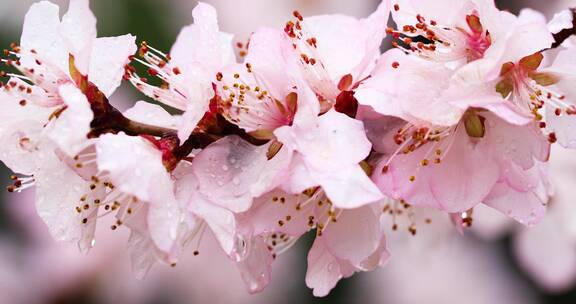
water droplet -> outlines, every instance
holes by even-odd
[[[223,165],[222,168],[223,171],[228,171],[229,169],[230,168],[226,165]]]
[[[238,177],[234,177],[232,181],[234,185],[239,185],[240,183],[240,179]]]
[[[243,261],[247,256],[248,252],[249,246],[248,242],[241,236],[237,234],[234,238],[234,247],[235,247],[232,253],[232,258],[237,262]]]

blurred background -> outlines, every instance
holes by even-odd
[[[288,253],[280,256],[274,268],[272,283],[264,292],[256,295],[247,294],[235,266],[217,252],[215,242],[210,235],[203,239],[200,256],[189,255],[174,268],[157,265],[143,282],[135,280],[130,272],[130,263],[125,251],[126,231],[110,231],[107,225],[100,225],[95,249],[86,256],[80,255],[75,245],[57,244],[51,240],[44,225],[35,214],[33,191],[17,194],[2,193],[0,197],[0,303],[208,303],[389,303],[393,304],[480,303],[508,304],[523,303],[576,303],[576,153],[558,150],[553,151],[551,168],[556,190],[548,216],[540,225],[531,229],[520,227],[488,209],[475,210],[475,224],[464,236],[457,234],[447,221],[439,220],[421,230],[415,237],[402,230],[390,235],[390,245],[393,257],[387,266],[375,272],[359,274],[340,282],[328,298],[316,299],[305,286],[306,252],[311,244],[311,239],[303,239]],[[161,50],[169,50],[181,27],[192,22],[191,12],[197,1],[190,0],[93,0],[91,5],[98,19],[99,36],[112,36],[130,33]],[[367,16],[379,2],[374,0],[205,0],[217,8],[222,30],[236,35],[237,41],[245,41],[258,26],[282,27],[295,8],[305,15],[335,13],[343,13],[359,17]],[[25,13],[33,0],[0,0],[0,42],[5,48],[12,41],[18,42]],[[540,11],[549,17],[563,8],[576,6],[576,0],[499,0],[499,7],[515,12],[524,7],[529,7]],[[143,97],[125,85],[112,99],[117,104],[129,104]],[[1,185],[8,185],[10,172],[2,167],[0,173]],[[57,0],[62,13],[66,11],[67,0]]]

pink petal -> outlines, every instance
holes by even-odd
[[[298,61],[294,54],[292,45],[283,32],[279,30],[270,28],[261,28],[250,37],[249,51],[244,61],[251,64],[254,75],[262,88],[265,88],[271,96],[278,98],[284,98],[289,92],[293,91],[294,84],[291,80],[299,71]]]
[[[399,10],[392,9],[392,16],[399,29],[406,25],[413,25],[417,22],[416,18],[417,14],[422,16],[428,20],[433,20],[442,25],[453,25],[459,22],[463,22],[466,20],[461,20],[465,15],[468,1],[464,0],[443,0],[431,2],[426,0],[397,0],[392,2],[392,4],[398,5]],[[451,9],[445,9],[449,7]]]
[[[232,35],[220,32],[218,27],[217,14],[213,7],[205,3],[200,2],[193,11],[194,24],[183,28],[178,37],[171,51],[172,63],[180,68],[185,74],[190,68],[194,69],[194,66],[199,65],[205,68],[209,75],[205,75],[211,78],[215,77],[217,70],[225,65],[230,64],[235,62],[235,56],[232,44]]]
[[[88,191],[86,182],[72,171],[67,165],[59,161],[54,154],[46,158],[44,163],[43,170],[36,172],[35,176],[36,184],[36,207],[38,214],[47,226],[51,234],[56,240],[65,241],[80,241],[83,227],[82,220],[75,210],[75,204],[70,202],[75,202]]]
[[[268,145],[260,146],[255,146],[236,136],[228,136],[212,144],[197,155],[193,163],[193,170],[199,182],[199,190],[216,204],[235,212],[244,212],[251,206],[253,198],[271,190],[281,182],[275,178],[288,164],[289,158],[282,156],[287,151],[282,151],[270,160],[267,159]]]
[[[92,45],[97,36],[96,23],[96,19],[89,7],[89,0],[74,0],[69,2],[69,11],[63,16],[60,31],[69,52],[76,57],[76,64],[78,69],[85,75],[87,74],[89,67],[89,57],[90,59]]]
[[[18,173],[31,175],[43,165],[41,154],[53,148],[51,144],[46,145],[42,142],[41,133],[44,125],[53,111],[48,108],[40,107],[30,103],[23,107],[19,104],[20,99],[9,95],[1,90],[0,95],[0,128],[0,160],[13,171]]]
[[[138,101],[134,106],[124,112],[123,115],[128,118],[135,121],[142,123],[168,128],[176,129],[179,122],[179,117],[173,116],[160,106],[148,102],[142,101]]]
[[[335,223],[329,223],[323,233],[321,237],[330,253],[340,259],[349,262],[354,265],[359,265],[373,254],[379,248],[381,239],[383,235],[380,228],[380,212],[372,209],[372,206],[365,206],[356,209],[344,210]]]
[[[133,195],[144,201],[150,201],[153,197],[153,189],[161,188],[164,189],[169,187],[172,183],[170,177],[163,164],[161,152],[151,143],[140,137],[133,137],[120,133],[115,135],[111,134],[107,134],[100,137],[96,143],[97,155],[97,159],[99,170],[109,172],[113,183],[120,191]]]
[[[570,9],[567,9],[562,11],[555,14],[552,19],[548,24],[548,28],[551,33],[555,34],[563,30],[563,29],[567,29],[572,28],[573,24],[573,14]]]
[[[516,62],[524,57],[549,48],[554,43],[554,39],[548,29],[546,22],[546,18],[539,12],[529,9],[523,9],[518,17],[513,31],[509,34],[504,55],[500,62]]]
[[[40,56],[40,60],[52,65],[64,73],[68,73],[68,52],[64,46],[60,32],[60,26],[59,7],[47,1],[43,1],[33,4],[30,8],[25,18],[22,35],[20,43],[23,50],[30,51],[35,50]],[[35,65],[34,60],[31,56],[25,56],[21,63],[26,67],[31,67]]]
[[[316,239],[308,254],[308,269],[306,275],[306,284],[308,287],[313,289],[314,296],[319,297],[326,296],[336,285],[341,278],[345,277],[338,260],[330,253],[322,240]]]
[[[335,207],[348,209],[357,208],[384,198],[382,193],[358,164],[351,166],[341,166],[335,170],[317,169],[311,170],[311,176],[324,190],[326,194],[334,204]]]
[[[359,80],[367,76],[370,67],[379,55],[379,50],[380,44],[385,35],[385,31],[390,9],[388,1],[384,1],[373,14],[367,18],[360,20],[344,15],[330,15],[316,16],[305,18],[302,26],[313,36],[317,38],[317,59],[324,65],[328,72],[329,76],[333,83],[337,83],[343,76],[352,72],[354,80]],[[350,41],[356,41],[356,43],[351,44]]]
[[[497,181],[499,176],[499,167],[494,161],[487,157],[486,152],[470,140],[462,127],[453,135],[454,138],[443,139],[455,141],[439,165],[432,162],[433,154],[426,153],[432,148],[426,146],[420,147],[415,151],[406,155],[400,154],[394,158],[389,165],[388,173],[381,173],[385,162],[381,163],[375,170],[373,178],[376,183],[385,194],[397,199],[403,199],[410,204],[421,206],[430,206],[450,212],[463,212],[480,203],[489,192]],[[422,168],[421,163],[423,159],[428,159],[429,165]],[[410,181],[410,176],[414,176],[414,181]]]
[[[278,190],[274,190],[256,199],[252,208],[241,216],[243,225],[248,226],[253,235],[261,235],[267,233],[279,232],[284,233],[290,236],[298,237],[305,233],[309,229],[308,222],[308,216],[314,212],[316,195],[311,197],[303,194],[294,195]],[[282,225],[278,224],[282,221]]]
[[[72,157],[88,146],[90,142],[87,136],[91,129],[90,125],[94,116],[89,103],[84,94],[72,84],[60,86],[59,93],[67,107],[58,118],[52,121],[45,129],[47,136],[55,142],[63,152]]]
[[[131,35],[123,35],[125,36],[101,38],[95,39],[91,46],[92,47],[88,71],[88,79],[97,86],[100,91],[104,93],[109,98],[120,85],[125,71],[123,67],[130,62],[129,57],[136,52],[135,37]]]
[[[242,261],[236,264],[239,270],[243,280],[250,293],[256,293],[261,291],[269,284],[272,270],[271,268],[273,260],[272,254],[264,240],[261,238],[257,238],[251,241],[251,248],[245,260]]]
[[[442,64],[426,61],[413,56],[409,56],[397,49],[393,49],[382,55],[376,68],[372,73],[372,77],[362,83],[356,91],[355,96],[360,104],[371,106],[377,113],[394,116],[411,121],[421,120],[427,123],[445,126],[454,125],[461,117],[463,110],[448,103],[442,95],[448,87],[452,71],[448,69]]]
[[[546,212],[546,207],[549,197],[548,180],[548,176],[543,164],[539,164],[524,172],[521,168],[511,164],[511,167],[504,169],[504,175],[500,182],[496,184],[489,195],[485,198],[484,203],[489,206],[496,209],[523,224],[530,226],[537,224],[544,216]],[[518,184],[525,189],[518,189],[514,184]]]
[[[369,153],[371,148],[371,144],[366,137],[362,122],[351,118],[333,110],[331,110],[320,116],[314,129],[302,130],[296,130],[297,149],[304,157],[307,163],[312,164],[320,168],[325,167],[333,168],[339,166],[356,165],[364,159]]]
[[[548,159],[550,152],[550,145],[547,139],[543,136],[541,131],[534,123],[524,126],[513,125],[501,119],[489,114],[482,114],[486,119],[485,125],[486,129],[486,134],[484,138],[481,142],[491,154],[495,156],[499,159],[511,161],[519,165],[525,169],[531,168],[534,164],[534,160],[545,161]]]

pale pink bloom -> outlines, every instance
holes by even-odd
[[[89,125],[93,115],[85,96],[72,83],[59,86],[58,93],[65,103],[65,109],[59,106],[49,108],[30,103],[20,103],[11,96],[4,97],[2,105],[7,106],[6,117],[0,124],[0,137],[3,143],[1,158],[13,171],[25,176],[14,177],[14,184],[8,190],[18,192],[36,186],[36,204],[39,215],[47,224],[55,239],[79,242],[81,249],[89,248],[93,237],[81,227],[81,217],[76,211],[76,203],[89,189],[89,182],[84,181],[67,163],[74,163],[73,159],[65,154],[71,154],[81,150],[90,143],[86,136],[90,129]]]
[[[431,206],[455,213],[463,212],[484,201],[498,182],[500,196],[505,188],[515,178],[519,178],[531,187],[518,191],[526,192],[538,187],[540,182],[527,183],[532,178],[527,174],[509,175],[509,170],[521,172],[532,168],[535,159],[542,161],[547,160],[549,143],[535,124],[529,119],[519,114],[494,90],[483,84],[454,88],[454,71],[444,64],[424,60],[415,56],[405,54],[399,50],[392,50],[383,54],[371,78],[363,82],[356,91],[355,96],[360,104],[369,106],[377,113],[401,118],[407,121],[404,125],[385,119],[378,123],[386,124],[382,130],[386,136],[372,136],[375,145],[386,155],[373,175],[382,190],[393,198],[406,200],[410,204]],[[545,195],[533,196],[529,208],[508,208],[496,203],[498,209],[527,224],[534,222],[542,216]]]
[[[405,40],[410,47],[407,51],[428,59],[448,63],[452,66],[462,70],[463,75],[471,72],[470,76],[479,77],[486,81],[497,76],[502,64],[509,61],[517,61],[524,57],[550,47],[553,41],[552,37],[548,30],[543,16],[533,10],[523,10],[518,18],[509,12],[497,10],[493,0],[470,0],[448,1],[432,4],[425,1],[411,0],[394,1],[393,17],[398,27],[398,32],[411,37],[422,35],[434,43],[429,45],[410,40]]]
[[[135,52],[135,37],[128,35],[116,37],[96,38],[96,20],[89,8],[89,0],[72,0],[68,11],[60,21],[59,7],[45,0],[32,5],[25,18],[20,46],[13,47],[11,53],[16,59],[3,60],[21,71],[23,75],[10,75],[30,81],[44,90],[44,96],[39,97],[31,96],[31,100],[38,104],[46,106],[53,106],[63,103],[58,93],[58,86],[65,83],[78,82],[77,75],[72,75],[69,64],[73,62],[76,68],[106,96],[110,96],[120,84],[124,70],[124,66],[128,61],[128,57]],[[23,99],[29,99],[23,91],[19,96]]]
[[[358,19],[340,14],[315,16],[303,18],[298,12],[294,12],[295,19],[287,23],[285,31],[292,41],[300,61],[303,73],[310,86],[322,101],[326,101],[330,104],[334,104],[340,92],[350,90],[354,84],[360,82],[370,75],[371,70],[380,53],[380,45],[386,34],[386,27],[390,10],[390,0],[383,0],[375,12],[365,19]]]
[[[237,136],[228,136],[210,145],[195,155],[191,167],[191,173],[183,178],[181,182],[183,192],[182,199],[187,202],[188,210],[193,214],[203,220],[218,240],[223,250],[232,260],[237,261],[248,287],[251,292],[259,291],[267,284],[266,273],[267,269],[265,265],[269,265],[269,254],[259,235],[252,236],[241,231],[241,225],[238,221],[237,214],[251,209],[254,199],[271,190],[282,182],[283,171],[287,166],[288,158],[284,156],[288,152],[281,150],[270,160],[267,156],[271,143],[261,146],[255,146],[243,140]]]
[[[423,1],[414,1],[409,0],[396,2],[393,15],[399,29],[394,35],[406,35],[411,38],[400,38],[404,44],[409,46],[405,51],[432,61],[438,62],[455,72],[447,84],[444,93],[440,95],[451,106],[465,110],[470,107],[478,107],[485,108],[514,124],[525,124],[536,114],[541,100],[536,101],[531,95],[525,93],[524,85],[529,86],[529,92],[537,92],[532,86],[532,81],[542,83],[541,77],[532,73],[534,62],[541,51],[550,47],[554,41],[543,16],[539,13],[526,9],[517,17],[507,12],[498,10],[490,0],[463,0],[443,4],[450,5],[455,9],[446,10],[435,5],[430,5]],[[419,34],[434,42],[429,44],[412,40]],[[462,100],[471,95],[483,96],[478,99]]]
[[[381,204],[372,204],[353,209],[340,209],[329,200],[322,189],[316,188],[297,194],[290,194],[280,190],[270,192],[255,200],[253,208],[238,216],[242,233],[253,236],[259,243],[268,245],[267,251],[261,249],[262,255],[275,257],[290,248],[300,237],[312,229],[316,229],[316,239],[308,255],[308,269],[306,279],[307,285],[314,290],[314,296],[326,296],[340,279],[348,277],[359,271],[368,271],[384,264],[388,257],[384,236],[380,226]],[[257,263],[251,264],[251,268],[245,268],[244,272],[252,273],[255,269],[265,272],[270,266],[272,260],[262,260]],[[269,282],[267,277],[254,286],[262,288]]]
[[[292,45],[283,32],[274,29],[262,28],[255,32],[250,38],[249,49],[243,64],[234,64],[223,68],[216,76],[216,83],[219,100],[218,106],[225,118],[258,138],[265,139],[273,138],[272,132],[279,127],[292,124],[297,107],[298,94],[295,88],[299,77],[298,62],[292,50]]]
[[[389,258],[389,254],[386,248],[386,241],[380,227],[379,216],[381,211],[374,206],[364,206],[359,208],[345,211],[338,217],[336,222],[327,226],[321,236],[317,237],[308,255],[308,269],[306,277],[306,282],[309,287],[314,289],[314,296],[326,296],[340,279],[348,277],[359,271],[370,271],[385,264]]]
[[[465,121],[453,127],[443,130],[441,134],[422,140],[430,130],[410,127],[402,129],[394,134],[394,129],[383,139],[392,142],[394,137],[400,145],[390,151],[380,151],[387,155],[376,168],[373,178],[383,192],[395,199],[404,200],[411,205],[435,207],[449,212],[460,213],[484,202],[517,220],[530,226],[542,218],[547,200],[547,194],[539,190],[546,181],[547,175],[533,168],[537,161],[547,161],[549,150],[549,144],[534,125],[520,126],[510,124],[488,112],[476,112],[482,117],[483,133],[481,137],[471,137]],[[503,195],[507,199],[497,199]]]
[[[71,1],[70,9],[61,23],[57,6],[45,1],[33,5],[26,16],[20,46],[13,46],[10,54],[17,58],[2,60],[22,71],[23,75],[8,74],[11,78],[7,84],[3,86],[1,97],[4,102],[6,119],[2,120],[3,159],[14,171],[25,174],[33,174],[42,164],[41,153],[50,154],[58,148],[71,157],[84,148],[89,142],[86,136],[93,116],[88,99],[72,84],[82,75],[70,75],[71,71],[86,71],[87,80],[96,84],[104,94],[109,95],[119,86],[123,71],[123,66],[134,49],[134,37],[130,36],[107,38],[96,38],[95,20],[88,8],[88,1]],[[78,60],[69,62],[69,55],[73,55]]]
[[[193,11],[194,24],[183,28],[172,48],[169,56],[145,44],[140,49],[140,54],[144,60],[134,59],[149,68],[148,73],[161,79],[164,84],[160,86],[153,86],[131,71],[129,79],[141,92],[171,107],[184,111],[183,118],[179,124],[178,135],[181,141],[185,141],[205,114],[209,109],[210,100],[214,97],[213,81],[217,72],[223,67],[236,62],[234,51],[232,47],[232,35],[219,31],[217,16],[215,9],[210,5],[200,2]]]

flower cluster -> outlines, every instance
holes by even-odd
[[[247,44],[235,43],[232,35],[220,31],[214,7],[200,2],[193,12],[194,23],[183,28],[169,53],[164,53],[143,41],[138,48],[133,35],[97,38],[96,21],[86,0],[71,0],[68,12],[60,20],[59,7],[45,0],[32,5],[25,19],[21,41],[4,51],[2,77],[8,80],[0,88],[0,160],[16,173],[8,192],[36,189],[36,209],[56,239],[76,242],[84,253],[95,245],[95,228],[101,217],[115,217],[114,230],[125,227],[131,231],[128,243],[135,272],[141,277],[158,261],[174,266],[185,248],[192,247],[194,256],[200,253],[203,233],[213,233],[225,254],[235,262],[250,292],[261,291],[269,282],[273,260],[312,230],[316,236],[308,255],[307,284],[317,296],[327,295],[340,279],[384,265],[389,257],[385,236],[402,228],[415,235],[420,227],[433,224],[430,213],[440,213],[452,219],[457,230],[472,225],[473,208],[483,203],[530,227],[544,216],[551,189],[546,168],[552,142],[568,148],[576,148],[576,49],[574,45],[574,11],[558,13],[549,24],[537,11],[523,10],[518,16],[497,9],[492,0],[433,1],[384,0],[368,18],[358,19],[343,15],[303,16],[295,11],[283,29],[263,28],[254,31]],[[158,103],[140,101],[122,113],[108,101],[123,79]],[[381,54],[382,41],[392,41],[392,48]],[[387,27],[390,15],[396,26]]]

